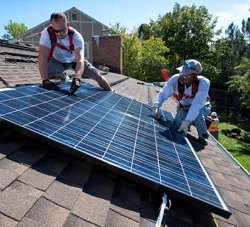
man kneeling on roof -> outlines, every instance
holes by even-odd
[[[159,120],[161,116],[159,109],[165,100],[174,95],[178,102],[178,106],[176,115],[173,124],[172,129],[187,135],[187,132],[191,123],[194,123],[197,129],[199,136],[198,140],[202,145],[207,145],[207,128],[205,120],[205,117],[211,113],[211,106],[208,100],[208,93],[210,86],[210,80],[200,75],[202,71],[202,67],[199,61],[192,59],[188,60],[185,60],[183,66],[177,68],[180,72],[172,76],[164,86],[159,93],[155,101],[154,106],[152,112],[152,116]]]
[[[43,30],[41,33],[39,45],[39,56],[38,60],[40,73],[44,87],[48,89],[54,89],[57,87],[51,80],[55,75],[62,74],[66,70],[71,68],[75,70],[75,74],[73,78],[70,90],[73,95],[80,86],[80,78],[88,77],[95,80],[103,89],[110,91],[112,90],[106,79],[101,76],[96,68],[93,67],[88,61],[84,59],[84,40],[81,34],[69,25],[66,15],[62,13],[53,13],[50,18],[51,25]]]

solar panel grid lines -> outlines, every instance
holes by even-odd
[[[188,189],[190,192],[190,193],[192,197],[192,192],[190,188],[189,182],[185,173],[185,171],[183,167],[183,163],[181,161],[177,150],[175,144],[174,146],[176,155],[180,166],[182,170],[183,175],[187,185]],[[171,134],[170,135],[172,138]]]
[[[159,158],[159,153],[158,148],[156,135],[155,124],[153,125],[154,137],[155,143],[156,155],[159,172],[159,179],[160,183],[162,183],[161,174],[161,168]],[[155,121],[154,118],[153,121]]]
[[[49,135],[49,137],[53,136],[53,134],[54,134],[68,125],[79,118],[84,114],[96,107],[99,103],[98,103],[96,104],[95,104],[91,107],[85,111],[75,118],[70,121],[66,123],[60,128],[59,128]],[[104,118],[104,117],[107,113],[101,118],[101,119]],[[96,123],[96,124],[97,125],[99,122]],[[100,102],[103,101],[102,99]],[[92,131],[87,132],[89,133]],[[78,102],[74,103],[77,104],[77,103]],[[80,140],[79,144],[81,142]],[[78,145],[77,143],[76,147]],[[86,136],[88,135],[87,133]],[[102,120],[98,120],[100,121]]]
[[[137,124],[136,129],[135,141],[133,149],[132,159],[130,167],[130,171],[132,171],[132,168],[134,163],[135,151],[137,143],[137,139],[139,130],[139,126],[141,117],[142,110],[142,106],[140,107],[139,116],[139,120]]]
[[[38,86],[28,86],[0,91],[0,118],[12,124],[17,125],[30,132],[52,141],[72,151],[95,159],[107,165],[111,165],[150,182],[155,183],[186,198],[190,198],[195,202],[199,201],[218,213],[226,216],[230,213],[227,208],[188,141],[182,135],[170,131],[163,122],[158,122],[151,117],[151,107],[135,100],[118,94],[105,91],[91,85],[83,84],[75,96],[71,96],[66,92],[69,88],[69,84],[59,84],[61,91],[48,91]],[[174,116],[170,113],[162,111],[165,121],[171,121]]]
[[[19,100],[19,97],[23,95],[23,93],[18,92],[14,92],[14,94],[12,89],[6,89],[5,94],[1,94],[1,96],[0,101],[2,105],[4,105],[5,108],[1,108],[0,111],[0,115],[5,114],[3,111],[4,111],[6,107],[9,110],[5,113],[9,112],[8,113],[12,111],[15,111],[16,109],[12,107],[13,108],[9,107],[8,102]],[[12,104],[17,105],[19,105],[19,103],[13,102],[12,103]],[[27,95],[28,97],[32,95]],[[14,97],[14,98],[12,97],[13,95]]]
[[[10,96],[5,100],[7,101],[2,101],[1,104],[4,104],[6,107],[6,103],[8,103],[7,106],[12,105],[10,104],[14,105],[11,107],[14,109],[13,112],[19,111],[20,111],[27,108],[27,106],[25,106],[21,108],[18,107],[22,106],[20,104],[20,102],[24,103],[28,104],[28,103],[21,101],[20,101],[20,97],[24,97],[32,98],[33,100],[34,96],[32,94],[28,95],[22,94],[22,96],[20,92],[17,92],[13,94],[13,91],[12,94],[13,95],[17,95],[17,97],[13,98]],[[43,103],[47,103],[47,100],[54,101],[54,99],[50,100],[52,98],[48,96],[46,96],[46,93],[50,93],[46,91],[46,92],[41,93],[39,97],[47,97],[45,102],[40,99],[42,104]],[[36,106],[41,103],[40,102],[34,105],[28,105],[28,107],[32,107]],[[57,96],[57,99],[63,98],[61,96]],[[6,91],[8,92],[6,93],[11,95],[8,91],[11,91],[9,90]],[[45,93],[45,96],[40,96],[43,95],[44,95]],[[13,113],[12,112],[8,112],[11,113]],[[18,95],[19,94],[21,95]],[[17,101],[19,102],[16,102]]]
[[[106,149],[102,157],[102,160],[104,158],[107,152],[107,151],[109,148],[116,134],[119,129],[124,118],[126,113],[130,106],[132,102],[132,99],[131,101],[128,107],[127,107],[126,111],[123,116],[121,120],[114,133],[113,136],[110,141],[107,147],[106,148]]]

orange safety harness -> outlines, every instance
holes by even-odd
[[[51,25],[47,29],[48,32],[50,37],[51,43],[51,47],[48,59],[47,58],[48,62],[50,61],[54,51],[55,47],[57,46],[57,47],[67,51],[72,52],[74,49],[73,39],[74,29],[72,27],[68,27],[68,32],[70,48],[68,48],[63,45],[59,43],[57,43],[57,38],[54,30]]]

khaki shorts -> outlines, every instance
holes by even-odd
[[[65,70],[71,69],[75,70],[76,64],[76,62],[68,63],[62,63],[58,61],[53,58],[52,58],[48,65],[48,74],[50,75],[54,75],[52,74],[58,75],[62,74]],[[86,60],[84,60],[84,71],[82,75],[82,78],[90,78],[97,75],[100,75],[97,69],[90,63]]]

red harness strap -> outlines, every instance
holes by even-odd
[[[182,99],[184,95],[185,85],[186,84],[181,84],[178,79],[178,93],[179,93],[178,95],[174,95],[174,96],[177,100],[178,101]],[[188,98],[193,98],[197,92],[198,90],[199,81],[197,77],[195,77],[197,78],[193,80],[191,85],[192,87],[192,96]]]
[[[47,58],[48,62],[50,61],[53,54],[54,50],[56,46],[61,49],[71,52],[74,50],[73,37],[73,35],[74,31],[72,27],[68,27],[68,34],[69,38],[70,48],[68,48],[63,45],[59,43],[57,43],[57,38],[53,28],[51,27],[53,26],[49,26],[47,29],[48,32],[50,37],[51,43],[51,47],[48,59]]]

